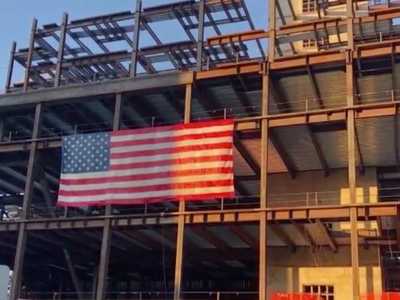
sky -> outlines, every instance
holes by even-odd
[[[5,79],[9,60],[10,47],[13,41],[17,41],[17,47],[22,48],[28,46],[30,30],[33,18],[36,17],[39,22],[39,26],[50,23],[59,23],[61,19],[63,12],[68,12],[71,20],[92,16],[128,10],[134,10],[135,0],[0,0],[0,91],[4,90]],[[267,0],[246,0],[250,13],[257,28],[266,28],[266,4]],[[175,2],[180,0],[143,0],[143,6],[145,7]],[[238,32],[242,29],[238,27]]]

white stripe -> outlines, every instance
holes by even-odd
[[[116,188],[127,188],[142,187],[156,185],[164,184],[187,183],[194,183],[207,181],[222,180],[226,180],[233,179],[233,174],[223,174],[219,174],[207,175],[184,176],[163,178],[150,179],[144,180],[138,180],[123,182],[114,182],[93,184],[69,185],[60,184],[60,190],[71,191],[99,190],[104,190]]]
[[[208,138],[200,139],[196,139],[188,140],[173,142],[149,144],[142,145],[124,146],[116,147],[112,146],[110,150],[111,154],[118,153],[133,152],[147,150],[173,149],[176,149],[177,147],[192,146],[212,144],[221,143],[232,143],[232,136],[227,137]]]
[[[167,154],[163,154],[151,156],[138,156],[127,158],[114,158],[110,160],[110,165],[119,165],[132,163],[145,162],[154,162],[158,161],[169,160],[189,158],[193,157],[194,158],[223,155],[232,155],[233,153],[232,149],[211,149],[209,150],[204,150],[184,152],[180,152]]]
[[[120,135],[111,135],[111,142],[134,141],[152,139],[156,139],[166,137],[177,137],[185,135],[197,134],[206,133],[211,133],[222,132],[232,130],[233,132],[233,124],[228,125],[219,125],[207,127],[197,128],[193,128],[173,129],[166,131],[159,131],[143,133],[136,133],[132,129],[132,134],[124,135],[118,136]]]
[[[103,195],[71,197],[59,196],[58,201],[71,203],[78,202],[110,201],[115,200],[130,200],[150,198],[157,197],[169,197],[173,198],[175,196],[186,196],[206,194],[215,193],[225,193],[234,192],[233,186],[220,186],[218,187],[208,187],[196,188],[177,190],[168,190],[147,192],[133,193],[119,194],[111,193]]]
[[[61,179],[82,179],[99,178],[106,177],[125,176],[143,174],[157,174],[161,172],[174,171],[190,170],[210,168],[228,168],[233,166],[233,161],[218,161],[216,162],[210,162],[191,164],[173,165],[156,167],[144,168],[140,168],[128,170],[119,170],[111,171],[95,172],[81,173],[69,174],[61,173]]]

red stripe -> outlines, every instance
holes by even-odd
[[[144,180],[162,178],[172,177],[170,178],[179,177],[202,175],[226,174],[233,173],[233,168],[229,167],[230,168],[209,168],[189,170],[173,171],[162,172],[154,174],[139,174],[123,176],[112,176],[112,174],[109,175],[113,177],[104,177],[84,179],[65,179],[61,177],[60,184],[65,185],[72,185],[95,184],[99,184],[115,182],[123,182],[139,180]]]
[[[132,146],[139,145],[154,144],[172,142],[176,142],[190,140],[197,140],[201,139],[208,138],[227,137],[232,136],[232,130],[228,131],[218,132],[206,133],[194,134],[190,134],[179,136],[175,136],[156,138],[147,139],[139,140],[123,141],[115,142],[111,142],[111,147],[117,147]]]
[[[111,159],[128,158],[138,156],[152,156],[162,154],[170,154],[175,153],[205,150],[224,149],[232,149],[232,143],[214,143],[212,144],[207,144],[187,146],[168,148],[164,149],[148,150],[134,151],[130,152],[118,153],[111,153]]]
[[[57,202],[57,206],[66,207],[71,207],[94,206],[103,206],[112,204],[113,205],[141,205],[146,204],[167,202],[180,201],[201,201],[213,199],[224,198],[234,198],[235,196],[234,192],[227,193],[214,193],[210,194],[188,195],[178,195],[173,198],[168,199],[168,197],[158,197],[135,199],[118,199],[102,201],[92,201],[94,202],[87,201],[73,202],[73,203],[61,201]]]
[[[187,124],[182,124],[167,126],[152,127],[146,128],[137,129],[121,130],[112,132],[112,136],[122,136],[134,134],[139,134],[159,132],[174,130],[201,128],[213,126],[219,126],[229,125],[235,123],[230,118],[226,120],[222,120],[202,121],[194,122]]]
[[[60,190],[58,195],[61,196],[68,197],[93,196],[109,194],[137,193],[146,192],[172,190],[191,189],[196,188],[219,187],[233,186],[233,179],[229,179],[227,180],[222,180],[204,181],[184,183],[175,183],[163,184],[147,186],[134,187],[130,188],[115,188],[90,190],[78,191],[72,191]]]
[[[113,165],[111,166],[111,170],[126,170],[138,168],[156,167],[167,166],[171,166],[172,169],[174,165],[192,164],[199,163],[211,162],[226,161],[233,161],[233,155],[219,155],[217,156],[197,157],[183,158],[170,160],[154,161],[144,162],[132,163],[128,163]]]

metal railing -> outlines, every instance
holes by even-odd
[[[199,300],[212,300],[231,299],[244,300],[257,298],[258,292],[254,291],[184,291],[180,293],[182,299]],[[109,300],[113,299],[124,300],[166,300],[173,299],[173,291],[118,291],[106,292],[105,299]],[[79,298],[77,292],[24,292],[22,296],[24,300],[71,300],[75,299],[90,300],[94,299],[94,294],[91,292],[85,292],[81,293]]]
[[[348,190],[344,189],[320,191],[311,191],[284,193],[269,193],[267,204],[268,208],[322,207],[323,206],[335,206],[350,203]],[[187,201],[186,208],[187,211],[221,211],[243,209],[255,209],[259,208],[259,194],[252,194],[254,195],[238,196],[231,198],[221,198],[203,201]],[[57,207],[55,204],[50,207],[42,203],[35,203],[35,200],[31,206],[31,216],[33,219],[50,218],[61,218],[92,217],[104,216],[105,211],[104,207],[91,207],[69,208]],[[166,202],[155,204],[113,206],[112,215],[119,216],[133,215],[146,216],[160,215],[177,212],[178,208],[177,202],[171,201],[164,201]],[[377,189],[363,188],[362,191],[357,193],[356,198],[357,203],[372,203],[380,201],[396,201],[400,199],[400,185],[397,187],[383,188]],[[19,203],[14,205],[6,205],[0,206],[0,221],[6,222],[18,220],[20,217],[21,208]],[[52,200],[57,201],[56,197]]]

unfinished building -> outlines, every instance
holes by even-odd
[[[311,294],[327,300],[362,299],[400,290],[400,124],[399,119],[400,89],[400,10],[397,1],[327,0],[259,0],[268,28],[256,28],[245,0],[191,0],[144,8],[139,0],[134,10],[71,21],[66,13],[60,22],[41,26],[34,19],[27,49],[12,45],[5,92],[0,99],[0,263],[13,271],[9,299],[287,299],[288,295]],[[155,204],[76,208],[63,208],[56,205],[61,166],[61,143],[64,136],[175,124],[208,119],[234,119],[234,152],[235,198]],[[166,39],[165,29],[175,34]]]

